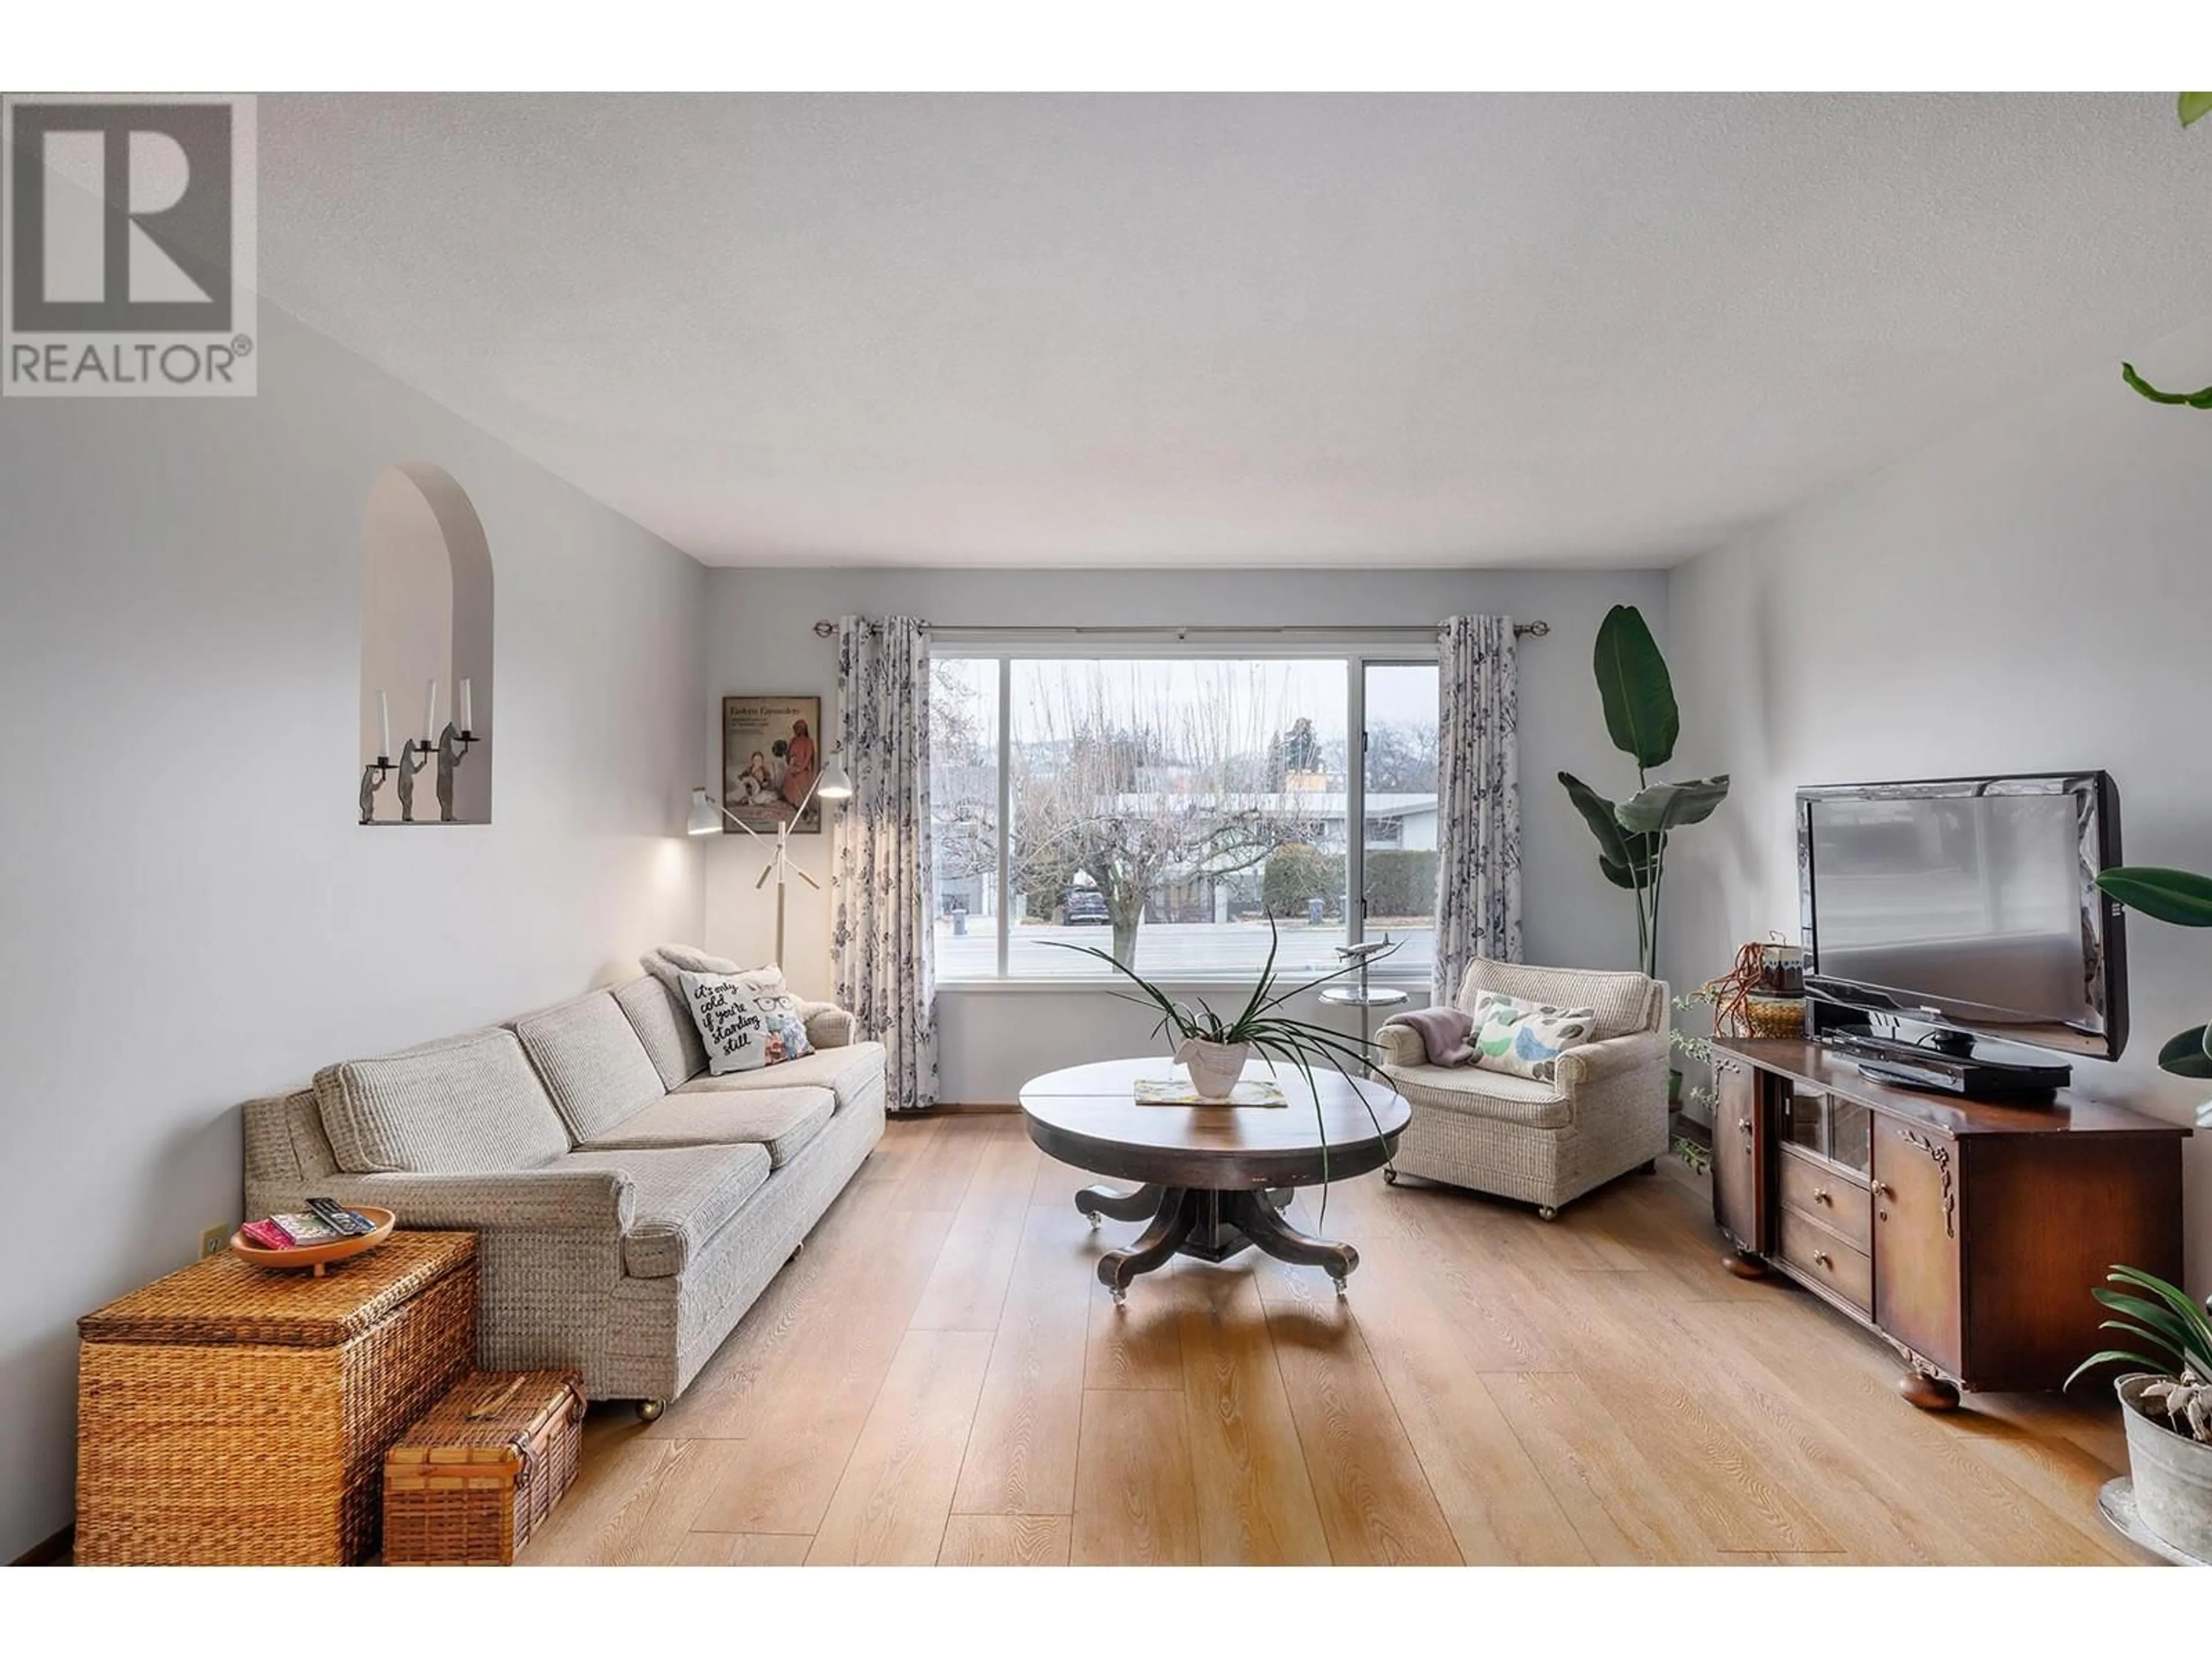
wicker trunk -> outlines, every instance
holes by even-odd
[[[474,1356],[477,1306],[476,1237],[471,1233],[398,1232],[380,1249],[330,1267],[325,1277],[270,1272],[228,1256],[208,1258],[81,1319],[76,1559],[81,1564],[353,1564],[376,1552],[381,1462],[388,1447],[468,1370]]]
[[[384,1558],[387,1564],[428,1565],[509,1565],[577,1475],[585,1401],[580,1376],[557,1371],[473,1374],[449,1393],[386,1454],[384,1484]]]

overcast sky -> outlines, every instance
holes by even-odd
[[[1038,737],[1047,725],[1066,730],[1068,709],[1102,696],[1118,719],[1142,715],[1173,727],[1188,720],[1233,743],[1261,745],[1304,715],[1324,743],[1340,745],[1346,732],[1346,666],[1340,659],[1178,659],[1167,660],[1016,660],[1013,671],[1013,707],[1017,737]],[[1433,728],[1437,720],[1436,669],[1433,664],[1371,666],[1367,674],[1367,719],[1370,728],[1388,725]],[[974,688],[975,712],[987,733],[995,723],[996,661],[940,659],[940,670]]]

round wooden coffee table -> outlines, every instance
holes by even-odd
[[[1158,1058],[1107,1061],[1046,1073],[1023,1086],[1019,1098],[1031,1139],[1043,1151],[1082,1170],[1140,1183],[1130,1193],[1094,1185],[1076,1194],[1077,1207],[1097,1225],[1102,1217],[1151,1223],[1131,1249],[1104,1253],[1097,1271],[1119,1304],[1131,1280],[1182,1254],[1218,1262],[1251,1247],[1291,1264],[1324,1267],[1342,1296],[1359,1256],[1352,1244],[1315,1239],[1295,1228],[1280,1214],[1292,1188],[1320,1183],[1325,1177],[1334,1182],[1366,1173],[1387,1164],[1412,1115],[1407,1103],[1385,1085],[1316,1069],[1310,1091],[1298,1073],[1249,1062],[1244,1078],[1277,1082],[1289,1102],[1282,1107],[1139,1104],[1133,1097],[1136,1081],[1176,1077],[1171,1062]]]

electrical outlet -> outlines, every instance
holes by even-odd
[[[201,1233],[199,1255],[204,1258],[222,1255],[228,1249],[229,1239],[234,1229],[228,1224],[222,1224],[206,1229]]]

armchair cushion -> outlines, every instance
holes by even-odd
[[[1392,1085],[1416,1108],[1496,1120],[1534,1128],[1564,1129],[1574,1121],[1571,1096],[1555,1082],[1539,1080],[1481,1067],[1441,1067],[1425,1065],[1401,1066],[1393,1064],[1384,1068]]]

